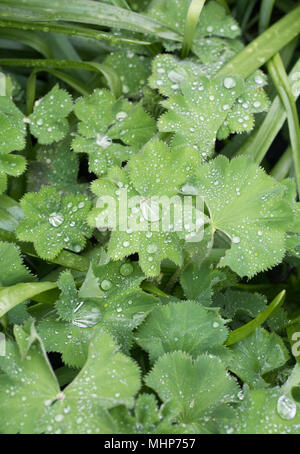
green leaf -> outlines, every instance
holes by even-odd
[[[258,273],[274,266],[281,261],[285,252],[285,233],[293,216],[287,188],[266,175],[263,170],[253,163],[250,158],[242,157],[234,159],[230,162],[224,157],[220,157],[204,165],[198,170],[197,175],[192,181],[193,185],[204,198],[209,210],[211,220],[214,230],[219,230],[225,233],[231,241],[231,247],[220,260],[220,266],[228,266],[241,276],[251,277]]]
[[[173,140],[173,146],[181,147],[185,144],[192,145],[199,153],[202,159],[205,160],[210,156],[214,150],[217,133],[224,122],[230,110],[239,96],[244,92],[244,83],[241,78],[234,76],[223,77],[222,76],[211,79],[202,76],[197,78],[191,86],[191,81],[182,80],[180,84],[182,94],[174,95],[162,103],[164,107],[168,109],[168,112],[162,115],[159,120],[158,125],[160,132],[166,132],[175,133]]]
[[[105,64],[113,69],[120,77],[122,84],[122,91],[124,95],[130,94],[132,95],[140,92],[142,88],[147,82],[148,78],[151,74],[150,59],[142,55],[137,55],[130,51],[125,52],[113,52],[108,55],[105,60]]]
[[[220,346],[224,343],[227,337],[227,330],[222,319],[215,311],[204,308],[198,303],[190,301],[188,302],[184,301],[179,303],[172,303],[154,309],[147,318],[145,323],[137,330],[136,339],[139,345],[150,354],[150,361],[154,361],[165,353],[172,352],[179,350],[188,353],[194,358],[203,353],[214,351],[215,347]]]
[[[50,144],[54,142],[57,142],[65,137],[69,129],[67,118],[73,108],[71,96],[66,91],[59,88],[56,84],[50,92],[35,104],[34,112],[29,117],[31,133],[37,138],[40,144]]]
[[[224,318],[230,319],[234,319],[243,320],[249,318],[249,317],[254,318],[266,309],[267,300],[265,296],[257,293],[250,293],[242,291],[231,289],[227,289],[225,293],[218,293],[214,295],[214,306],[217,306],[221,308],[221,313]]]
[[[53,282],[40,282],[36,283],[20,283],[9,287],[5,287],[0,289],[0,318],[13,308],[19,304],[34,296],[49,290],[57,287],[57,284]]]
[[[147,276],[154,276],[159,274],[160,264],[164,258],[168,258],[179,265],[181,261],[181,253],[183,241],[179,238],[176,232],[163,230],[153,213],[156,209],[161,210],[150,196],[175,196],[180,187],[198,164],[199,160],[197,153],[192,149],[187,147],[183,150],[170,151],[168,146],[154,138],[146,144],[142,153],[130,160],[128,166],[123,170],[114,168],[109,171],[107,177],[93,182],[91,189],[99,198],[97,204],[99,208],[95,208],[88,217],[89,225],[108,228],[106,207],[103,206],[102,197],[108,196],[115,200],[117,209],[122,201],[120,197],[121,189],[126,189],[128,200],[132,197],[132,206],[128,205],[128,211],[117,224],[111,234],[108,251],[113,260],[118,260],[134,253],[139,253],[139,262],[142,269]],[[175,198],[175,203],[181,203],[181,199]],[[127,221],[126,228],[121,224]]]
[[[2,146],[1,147],[1,154],[6,154],[16,150],[22,150],[25,146],[25,140],[26,126],[23,120],[24,117],[21,111],[16,107],[14,103],[9,97],[5,96],[0,96],[0,120],[1,118],[0,137]]]
[[[58,191],[62,191],[64,193],[81,193],[87,190],[87,184],[78,184],[77,179],[79,168],[79,159],[77,155],[70,150],[70,141],[66,140],[53,145],[40,147],[37,152],[36,160],[31,162],[27,173],[27,190],[30,192],[38,192],[43,186],[48,185],[55,187]]]
[[[61,197],[54,188],[46,186],[42,188],[39,193],[27,193],[21,201],[21,205],[24,211],[24,219],[21,220],[16,230],[17,236],[21,241],[33,241],[35,249],[40,256],[45,259],[53,259],[65,248],[75,252],[78,252],[84,248],[86,241],[86,237],[90,237],[92,233],[85,220],[89,211],[91,204],[85,196],[68,194]]]
[[[180,36],[169,28],[157,20],[152,19],[143,15],[128,11],[124,15],[124,9],[106,4],[102,2],[94,1],[84,5],[77,0],[62,0],[59,4],[51,5],[45,0],[39,0],[37,5],[35,0],[27,0],[26,4],[20,4],[19,0],[1,0],[0,7],[0,12],[4,10],[6,19],[15,19],[38,21],[52,21],[56,22],[60,21],[67,22],[75,22],[98,25],[106,27],[129,30],[152,35],[172,40],[180,40]]]
[[[231,347],[232,355],[229,365],[230,370],[235,373],[238,377],[246,383],[252,388],[262,388],[268,386],[262,376],[273,370],[277,369],[285,364],[289,358],[288,350],[286,348],[281,338],[274,333],[269,333],[262,328],[257,328],[256,331],[246,338]]]
[[[154,134],[156,130],[154,122],[150,116],[146,114],[140,104],[132,105],[129,101],[120,99],[118,101],[109,91],[96,89],[90,97],[80,98],[75,105],[75,113],[80,121],[78,128],[78,133],[72,143],[73,150],[77,152],[87,152],[89,156],[89,169],[99,175],[106,173],[109,167],[115,165],[119,165],[130,157],[130,155],[138,151]]]
[[[300,425],[299,410],[293,400],[286,398],[279,388],[274,388],[246,391],[244,398],[237,409],[236,419],[234,424],[224,426],[227,433],[244,434],[298,434]]]
[[[137,365],[128,357],[119,352],[117,346],[110,335],[105,332],[101,327],[96,327],[89,349],[89,353],[87,361],[80,373],[64,391],[60,399],[53,402],[45,411],[43,416],[37,423],[38,432],[55,433],[96,433],[112,433],[113,422],[106,410],[119,405],[133,406],[133,396],[138,392],[140,385],[140,373]]]
[[[234,38],[240,34],[239,28],[236,22],[231,16],[227,15],[225,9],[215,1],[211,1],[203,8],[196,28],[194,41],[196,41],[202,37],[218,36],[221,37]],[[166,0],[162,2],[159,0],[152,0],[147,11],[148,15],[160,21],[175,31],[182,35],[183,35],[186,17],[191,1],[181,0]]]
[[[225,404],[236,401],[238,390],[238,386],[233,378],[229,377],[223,364],[217,357],[211,358],[205,355],[199,356],[194,362],[190,356],[181,352],[175,352],[170,354],[166,354],[158,359],[154,367],[146,379],[146,384],[157,392],[163,402],[169,401],[172,406],[177,412],[177,421],[186,424],[193,424],[195,433],[205,433],[210,432],[209,425],[217,421],[217,410],[223,408]]]
[[[60,390],[52,369],[39,343],[35,342],[31,347],[29,353],[22,360],[17,344],[7,339],[6,348],[6,357],[0,357],[0,368],[4,373],[0,375],[0,404],[1,414],[6,416],[0,419],[0,429],[1,433],[20,433],[27,434],[34,433],[36,423],[42,415],[48,402],[51,403]]]
[[[200,303],[204,306],[210,306],[212,302],[213,287],[226,279],[226,275],[221,271],[212,268],[211,264],[207,262],[203,262],[203,263],[199,265],[192,262],[185,267],[181,274],[180,281],[184,291],[185,295],[187,298],[195,300]]]
[[[133,338],[132,332],[143,320],[147,314],[157,303],[156,298],[141,291],[139,286],[144,277],[135,263],[123,262],[111,262],[106,265],[97,266],[92,264],[81,287],[78,292],[74,280],[70,272],[66,271],[61,274],[58,285],[61,290],[61,294],[55,305],[57,314],[52,311],[39,323],[38,329],[48,351],[54,351],[62,353],[63,361],[70,366],[77,367],[82,367],[87,357],[88,345],[92,335],[92,329],[95,325],[99,324],[113,334],[124,351],[128,352],[132,346]]]
[[[20,255],[20,251],[18,247],[12,243],[0,242],[0,287],[7,287],[16,284],[24,282],[30,282],[34,280],[34,276],[30,272],[23,263],[22,259]]]

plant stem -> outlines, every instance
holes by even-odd
[[[184,37],[182,47],[182,58],[186,58],[189,54],[190,50],[191,50],[197,26],[200,16],[202,10],[206,0],[192,0],[187,13],[184,31]]]

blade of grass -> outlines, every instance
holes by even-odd
[[[36,295],[57,287],[57,283],[53,282],[39,282],[37,283],[23,283],[0,289],[0,317],[1,317],[14,307],[32,297]]]
[[[129,6],[128,5],[126,0],[112,0],[112,3],[116,6],[127,9],[127,10],[131,10]]]
[[[281,129],[286,120],[287,117],[285,109],[278,96],[276,97],[270,109],[263,122],[255,134],[252,134],[248,140],[242,145],[236,155],[240,155],[245,154],[253,157],[254,161],[260,164],[264,158],[272,143]],[[300,94],[300,58],[293,68],[289,76],[289,80],[293,85],[293,91],[294,99],[297,100]]]
[[[289,175],[290,170],[293,163],[293,159],[291,147],[288,147],[288,148],[281,157],[274,167],[270,173],[271,176],[279,181],[281,181]]]
[[[0,28],[0,39],[7,39],[17,41],[29,46],[35,50],[46,58],[51,58],[53,57],[51,49],[44,39],[35,33],[30,31],[18,30],[6,28],[7,29]]]
[[[156,37],[178,41],[182,40],[179,34],[171,30],[163,24],[158,21],[146,16],[109,4],[96,1],[86,0],[61,0],[58,2],[49,2],[49,0],[26,0],[26,4],[21,0],[0,0],[0,16],[10,20],[51,21],[55,21],[76,22],[128,30],[153,35]]]
[[[300,5],[277,22],[247,46],[220,70],[218,74],[234,74],[239,75],[243,78],[246,78],[263,65],[291,41],[300,33]]]
[[[232,345],[240,341],[251,334],[267,320],[275,310],[282,306],[284,302],[286,293],[286,291],[284,290],[278,294],[270,304],[265,311],[259,314],[256,318],[252,320],[248,323],[230,333],[225,344],[227,346]]]
[[[300,129],[298,113],[291,85],[279,54],[276,54],[268,63],[268,69],[271,77],[286,111],[289,129],[292,152],[294,164],[295,174],[297,184],[298,192],[300,191]]]
[[[122,85],[119,77],[113,69],[106,65],[94,62],[68,61],[70,60],[42,59],[0,59],[0,66],[20,66],[32,68],[38,68],[39,70],[68,69],[79,69],[89,71],[97,72],[104,76],[106,80],[108,85],[112,92],[117,98],[121,96],[122,92]]]
[[[150,45],[152,42],[142,40],[125,38],[106,32],[72,24],[70,25],[45,22],[36,22],[20,20],[7,20],[3,18],[0,18],[0,28],[8,28],[25,30],[40,31],[46,33],[50,32],[67,35],[72,35],[104,41],[109,41],[112,45],[121,43],[139,45]]]
[[[184,35],[181,54],[183,58],[187,57],[192,47],[193,42],[195,33],[200,16],[202,10],[206,0],[192,0],[187,13],[184,31]]]
[[[261,34],[268,28],[275,3],[275,0],[262,0],[260,9],[259,18],[259,33]]]

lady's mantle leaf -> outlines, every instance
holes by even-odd
[[[1,433],[34,433],[36,421],[40,418],[45,409],[47,402],[51,403],[60,391],[57,381],[47,359],[38,342],[33,343],[28,354],[22,359],[17,345],[9,339],[6,344],[6,357],[0,357],[0,368],[4,373],[0,375],[0,429]]]
[[[40,147],[37,152],[36,160],[30,163],[27,175],[27,188],[28,192],[38,192],[43,186],[50,185],[54,187],[59,191],[65,193],[82,193],[87,190],[88,184],[78,184],[77,179],[79,168],[79,157],[70,148],[70,140],[65,140],[53,145]]]
[[[288,397],[278,388],[270,389],[246,390],[244,399],[237,408],[236,418],[234,424],[224,424],[224,432],[228,433],[243,434],[299,434],[300,426],[300,409],[294,400]]]
[[[59,88],[56,84],[50,92],[35,104],[34,112],[29,117],[31,133],[37,138],[40,144],[50,144],[54,142],[57,142],[65,137],[69,128],[67,117],[73,109],[72,98],[66,91]]]
[[[177,350],[183,351],[195,358],[202,353],[213,351],[214,347],[221,346],[226,340],[228,333],[223,321],[218,315],[216,311],[207,309],[203,307],[198,303],[189,301],[177,303],[173,303],[154,309],[147,318],[145,323],[140,327],[137,333],[136,339],[139,345],[150,354],[151,361],[155,361],[159,357],[168,352],[173,352]]]
[[[244,82],[240,77],[234,76],[218,76],[212,79],[201,76],[192,83],[183,79],[180,84],[182,94],[177,94],[172,96],[161,104],[168,109],[168,112],[162,115],[158,121],[159,130],[163,132],[171,132],[175,133],[173,140],[173,146],[192,145],[200,154],[203,160],[206,160],[213,152],[218,131],[226,119],[228,112],[234,104],[236,100],[244,91]]]
[[[128,101],[124,99],[117,100],[111,93],[106,90],[96,89],[93,94],[88,97],[79,99],[75,105],[75,113],[80,121],[78,128],[78,133],[72,143],[73,151],[80,152],[85,152],[89,154],[89,162],[90,170],[99,175],[106,173],[108,168],[113,165],[121,165],[122,161],[126,161],[135,152],[136,152],[154,135],[156,128],[154,120],[145,112],[140,104],[133,105]]]
[[[158,359],[152,370],[146,379],[146,384],[157,392],[163,403],[168,401],[177,412],[177,421],[186,424],[194,424],[198,433],[209,432],[208,426],[215,421],[214,412],[216,415],[218,409],[224,408],[224,404],[236,401],[239,388],[234,379],[229,376],[221,360],[215,357],[212,358],[206,355],[199,356],[194,362],[189,355],[180,352],[168,353]]]
[[[151,66],[149,57],[134,54],[130,49],[128,52],[113,52],[107,56],[104,63],[114,69],[121,79],[122,85],[122,90],[125,95],[133,95],[139,92],[143,86],[147,83],[147,80],[151,72]]]
[[[128,165],[125,169],[111,169],[106,177],[92,183],[92,191],[99,196],[99,201],[104,196],[108,196],[116,201],[116,213],[121,213],[120,204],[122,190],[126,190],[128,201],[128,213],[122,212],[121,220],[118,214],[111,236],[108,251],[109,255],[115,260],[121,259],[133,253],[139,253],[139,262],[142,269],[148,277],[159,274],[160,264],[164,258],[168,258],[178,264],[181,264],[181,253],[183,242],[171,228],[171,224],[163,230],[161,219],[161,206],[153,200],[152,196],[160,197],[165,196],[169,197],[176,196],[180,191],[181,186],[194,171],[199,164],[199,158],[197,152],[188,146],[180,150],[170,151],[167,145],[154,138],[146,144],[141,154],[131,158]],[[88,220],[90,224],[99,228],[110,213],[106,206],[92,210]],[[173,202],[182,204],[179,194]]]
[[[16,230],[18,238],[22,241],[26,241],[33,242],[37,253],[44,259],[52,259],[58,255],[63,248],[69,249],[75,252],[79,252],[85,246],[86,238],[91,236],[92,232],[91,228],[86,223],[86,218],[90,208],[91,204],[84,195],[66,195],[61,197],[55,189],[51,187],[43,187],[39,193],[27,193],[21,201],[21,205],[24,211],[24,219],[21,220]]]
[[[269,333],[262,328],[258,328],[255,332],[230,348],[233,354],[230,361],[229,368],[234,373],[252,388],[262,388],[268,386],[262,377],[266,373],[279,368],[285,364],[289,358],[289,354],[281,338],[275,333]]]
[[[0,240],[0,287],[5,287],[23,282],[30,282],[34,280],[34,276],[30,272],[23,263],[20,253],[19,248],[15,245],[11,243],[1,242]]]
[[[47,350],[62,353],[64,363],[74,367],[82,367],[86,360],[89,342],[93,333],[92,329],[95,325],[100,324],[113,334],[125,352],[129,351],[132,345],[133,337],[132,332],[143,320],[149,311],[155,307],[156,299],[152,296],[142,292],[139,286],[144,277],[136,263],[111,262],[103,266],[91,266],[84,282],[79,291],[77,289],[71,273],[67,271],[62,273],[58,284],[61,290],[61,294],[55,305],[58,314],[52,312],[43,318],[39,324],[38,328]]]
[[[14,103],[9,97],[5,96],[0,96],[0,133],[1,147],[0,151],[1,155],[9,153],[12,151],[21,150],[25,147],[25,142],[26,126],[23,120],[24,117],[21,111],[16,107]]]
[[[195,41],[202,37],[216,36],[230,38],[232,39],[236,37],[240,34],[240,30],[235,20],[229,15],[227,15],[225,10],[221,5],[214,1],[210,1],[202,10],[196,30],[195,37]],[[165,24],[169,27],[181,34],[183,34],[187,12],[191,2],[186,0],[166,0],[162,2],[159,0],[152,0],[147,10],[147,14]]]
[[[251,277],[258,273],[276,265],[282,260],[285,252],[285,234],[292,219],[293,215],[287,187],[278,183],[261,169],[248,157],[236,158],[229,162],[226,158],[221,156],[197,169],[197,175],[192,181],[193,185],[204,198],[210,212],[211,221],[215,230],[223,231],[231,240],[231,249],[227,250],[225,255],[220,262],[220,266],[228,266],[241,276]]]
[[[60,399],[54,399],[47,408],[38,424],[37,431],[49,433],[67,433],[71,434],[84,433],[111,433],[114,427],[113,421],[106,410],[119,405],[133,406],[133,396],[138,392],[140,385],[140,373],[137,365],[128,357],[118,352],[118,348],[110,335],[103,331],[100,326],[94,329],[94,334],[90,345],[88,359],[82,370],[74,380],[61,394]]]
[[[83,369],[70,385],[61,393],[55,376],[39,342],[34,342],[25,358],[22,360],[16,344],[9,340],[7,344],[7,357],[0,357],[0,367],[4,373],[0,375],[0,403],[1,415],[6,415],[0,419],[0,429],[2,433],[32,433],[36,432],[59,433],[105,433],[112,430],[113,422],[106,410],[118,405],[133,406],[133,398],[140,386],[140,374],[137,365],[129,358],[118,352],[118,348],[110,335],[105,333],[100,327],[94,331],[93,339],[90,346],[88,359]]]

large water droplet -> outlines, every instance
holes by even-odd
[[[128,276],[132,274],[133,270],[133,266],[129,263],[125,263],[121,265],[120,270],[120,274],[125,277],[126,276]]]
[[[112,285],[111,281],[110,281],[106,279],[104,279],[101,283],[100,285],[103,290],[105,291],[109,290],[112,286]]]
[[[187,183],[181,187],[181,191],[183,194],[190,195],[199,195],[199,189],[198,189],[192,185],[191,185]]]
[[[171,70],[168,74],[168,78],[173,82],[179,82],[184,80],[185,79],[185,75],[184,74],[174,70]]]
[[[122,111],[121,111],[116,114],[116,118],[118,121],[122,121],[129,115],[126,112]]]
[[[157,250],[157,246],[155,244],[151,244],[147,246],[147,252],[153,254],[151,253],[155,253]]]
[[[277,411],[280,417],[286,420],[290,420],[294,418],[296,416],[297,408],[296,404],[293,400],[288,397],[284,395],[280,396],[277,402]]]
[[[236,85],[236,81],[231,77],[226,77],[224,80],[224,84],[225,88],[230,89],[230,88],[234,88]]]
[[[49,218],[49,222],[52,226],[57,227],[61,225],[64,221],[64,217],[59,213],[54,212],[50,214]]]
[[[77,315],[77,317],[72,321],[73,325],[74,325],[81,328],[90,328],[94,326],[100,322],[102,318],[102,314],[99,308],[95,307],[88,307],[90,306],[84,307],[83,305],[83,307]]]
[[[112,139],[105,135],[106,136],[103,136],[99,134],[97,134],[96,137],[96,141],[97,145],[98,145],[105,149],[109,147],[112,143]]]
[[[236,236],[233,236],[232,239],[232,243],[235,243],[236,244],[240,243],[240,238]]]

